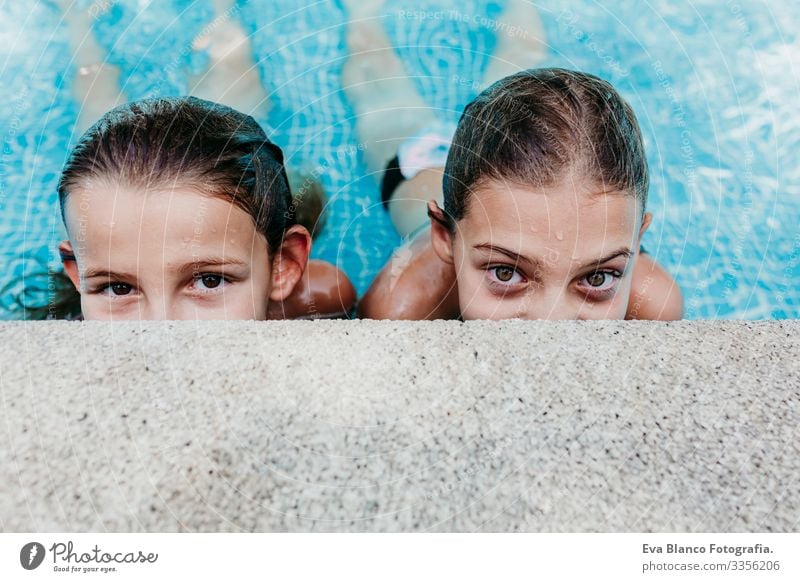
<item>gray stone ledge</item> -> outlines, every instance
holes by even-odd
[[[289,322],[9,323],[0,325],[0,472],[0,528],[4,531],[726,531],[798,531],[800,517],[800,322],[445,322]]]

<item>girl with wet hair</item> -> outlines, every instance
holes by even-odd
[[[312,235],[320,217],[304,210],[322,207],[306,193],[293,200],[281,152],[253,118],[226,106],[192,97],[141,100],[114,108],[89,129],[68,157],[59,186],[59,200],[69,239],[59,245],[66,274],[80,295],[80,309],[84,319],[259,319],[332,316],[349,313],[356,297],[352,286],[343,273],[330,264],[308,260]],[[297,222],[298,213],[305,215],[305,225]]]

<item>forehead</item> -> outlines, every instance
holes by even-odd
[[[253,243],[253,238],[261,236],[257,231],[253,220],[248,213],[224,199],[203,194],[191,189],[179,189],[147,191],[101,183],[90,183],[71,194],[67,200],[65,216],[71,241],[82,248],[84,257],[88,253],[110,255],[110,251],[136,247],[140,253],[156,253],[163,255],[191,248],[196,251],[204,249],[230,253],[247,250]]]
[[[529,256],[537,256],[556,246],[578,259],[597,257],[607,250],[625,245],[631,245],[640,225],[641,210],[635,197],[619,192],[603,192],[584,183],[567,180],[552,187],[530,188],[499,181],[490,181],[478,188],[470,198],[465,216],[457,224],[458,233],[469,243],[479,244],[488,243],[501,246]]]

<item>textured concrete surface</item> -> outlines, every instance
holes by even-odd
[[[16,323],[0,325],[0,473],[0,528],[5,531],[662,531],[800,531],[800,322],[565,323],[319,322],[252,323]]]

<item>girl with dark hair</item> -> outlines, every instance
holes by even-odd
[[[298,205],[305,209],[319,203],[304,193],[293,200],[281,153],[253,118],[220,104],[191,97],[142,100],[117,107],[102,117],[82,138],[69,157],[59,184],[60,207],[69,238],[59,245],[66,273],[79,293],[82,316],[86,319],[257,319],[342,315],[350,311],[356,295],[345,275],[331,265],[317,261],[308,262],[312,231],[319,216],[307,216],[305,225],[297,224]]]
[[[640,241],[652,218],[646,209],[648,170],[640,130],[632,110],[611,85],[592,75],[561,69],[530,69],[544,60],[546,43],[535,7],[524,0],[509,0],[496,22],[498,44],[482,81],[469,83],[484,90],[466,109],[456,129],[443,123],[416,90],[381,25],[381,0],[353,2],[359,11],[348,23],[347,42],[351,55],[343,70],[343,84],[356,115],[356,126],[370,170],[381,177],[382,200],[396,228],[409,241],[394,253],[358,304],[360,317],[380,319],[680,319],[683,311],[681,290],[664,268],[640,250]],[[408,11],[408,18],[429,17],[421,11]]]

